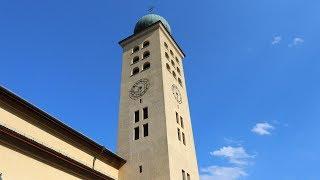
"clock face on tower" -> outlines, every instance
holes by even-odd
[[[183,103],[182,102],[182,97],[180,92],[177,86],[173,84],[171,88],[172,90],[173,95],[179,104]]]
[[[149,80],[147,79],[141,79],[139,80],[133,84],[133,85],[129,91],[129,95],[131,99],[137,99],[141,97],[146,93],[150,86]]]

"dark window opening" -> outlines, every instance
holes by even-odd
[[[184,128],[184,124],[183,119],[181,116],[180,119],[181,127]]]
[[[134,112],[134,118],[135,122],[139,122],[139,110],[138,110]]]
[[[143,108],[143,119],[147,119],[148,117],[148,107],[144,107],[146,108]]]
[[[166,42],[164,42],[164,45],[167,49],[168,47],[168,46]]]
[[[179,116],[177,112],[176,113],[176,121],[179,125]]]
[[[169,64],[166,63],[166,67],[169,72],[171,72],[170,69],[171,69]]]
[[[181,76],[181,72],[179,68],[177,66],[177,71]]]
[[[176,56],[175,59],[178,64],[180,63],[180,62]]]
[[[170,54],[173,56],[174,55],[172,50],[170,50]]]
[[[137,52],[138,50],[139,52],[139,46],[135,46],[133,49],[133,53]]]
[[[132,64],[137,63],[139,60],[139,56],[135,56],[132,61]]]
[[[185,139],[185,135],[182,131],[182,136],[183,144],[186,145]]]
[[[137,128],[134,128],[134,140],[138,140],[139,138],[139,127],[135,127]]]
[[[165,52],[165,56],[168,60],[169,56],[167,53],[166,54]]]
[[[144,134],[144,137],[148,136],[148,124],[149,123],[143,125]]]
[[[190,180],[190,176],[188,172],[187,175],[187,180]]]
[[[132,70],[132,75],[135,75],[139,73],[139,69],[140,68],[136,67]]]
[[[176,79],[176,74],[173,70],[172,74],[175,79]]]
[[[178,139],[180,142],[181,140],[180,129],[178,128],[177,127]]]
[[[139,168],[139,172],[142,173],[142,165],[140,165]]]
[[[173,66],[175,66],[175,64],[173,60],[171,60],[172,67]]]
[[[150,64],[149,62],[145,62],[143,66],[143,70],[149,69],[151,65]]]
[[[181,86],[182,86],[182,82],[180,78],[178,78],[178,82],[180,85]]]
[[[150,53],[151,52],[147,51],[143,53],[143,58],[148,58],[150,55]]]
[[[143,46],[144,48],[149,46],[150,42],[149,44],[149,41],[145,41],[143,44]]]
[[[182,179],[185,180],[186,180],[185,173],[184,169],[183,171],[182,169]]]

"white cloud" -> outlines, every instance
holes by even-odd
[[[253,132],[259,135],[270,135],[271,133],[270,131],[274,129],[274,128],[271,124],[264,122],[266,123],[258,123],[250,130]]]
[[[294,38],[292,43],[288,45],[290,47],[297,46],[304,43],[304,39],[299,37],[296,37]]]
[[[245,176],[247,176],[247,174],[242,168],[236,167],[231,167],[213,166],[209,166],[209,167],[201,169],[201,173],[200,178],[202,180],[235,180]]]
[[[281,42],[282,38],[281,36],[276,36],[274,37],[273,38],[273,39],[271,43],[273,45],[279,44]]]
[[[246,165],[248,164],[250,159],[255,157],[253,155],[249,155],[245,150],[243,147],[237,147],[225,146],[227,147],[223,147],[218,150],[209,153],[214,156],[227,158],[230,163],[237,165]]]

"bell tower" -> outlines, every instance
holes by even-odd
[[[119,175],[119,180],[199,180],[198,169],[193,135],[184,75],[183,62],[185,55],[173,38],[171,34],[171,29],[167,21],[161,16],[154,14],[149,14],[142,17],[136,24],[133,35],[121,40],[119,43],[123,49],[122,64],[121,96],[120,98],[117,154],[128,161],[120,170]]]

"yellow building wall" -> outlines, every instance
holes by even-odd
[[[71,175],[60,170],[38,161],[32,158],[10,149],[1,145],[0,146],[0,171],[2,180],[79,180],[79,178]]]
[[[77,161],[91,168],[92,168],[93,161],[94,157],[78,148],[68,143],[37,127],[0,107],[0,124],[22,135],[39,143],[56,151]],[[95,163],[94,169],[114,179],[118,180],[118,170],[115,168],[97,159]],[[8,158],[12,157],[7,149],[6,152],[3,147],[0,148],[10,156],[5,158],[3,156],[1,151],[0,156],[1,156],[0,163],[0,167],[8,168],[11,173],[10,167],[6,167],[9,160]],[[27,167],[32,167],[32,163],[36,163],[26,158],[15,162],[16,166]],[[51,169],[52,173],[46,174],[46,178],[40,178],[43,179],[51,179],[51,175],[55,178],[54,172],[59,170],[52,171]],[[24,174],[23,171],[15,171],[15,174]],[[35,173],[43,174],[41,171],[31,171]],[[65,173],[60,172],[64,175]],[[17,180],[15,179],[10,179],[11,180]],[[23,161],[26,159],[28,161]],[[46,166],[41,168],[48,167]],[[1,168],[0,171],[1,174]]]

